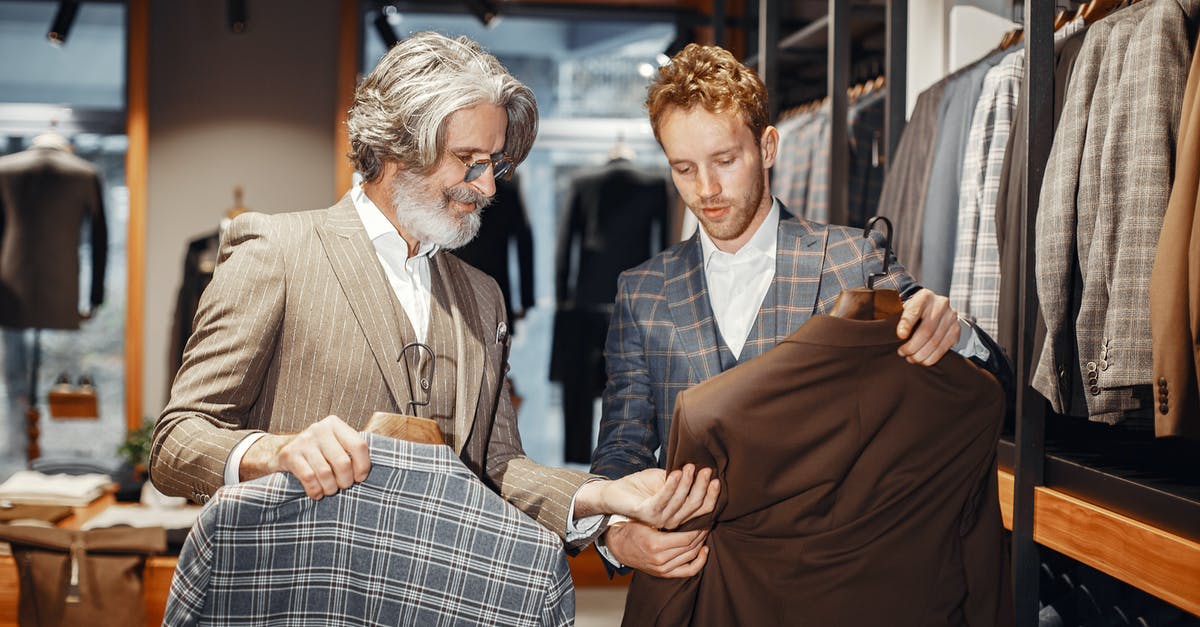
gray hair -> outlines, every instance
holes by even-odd
[[[416,172],[426,171],[437,163],[444,149],[447,119],[456,111],[485,103],[504,107],[508,120],[504,151],[519,164],[528,155],[537,131],[537,105],[532,91],[510,74],[498,60],[467,37],[450,38],[434,32],[422,32],[413,35],[391,48],[357,87],[347,123],[351,147],[349,156],[357,170],[370,182],[380,177],[384,162],[394,161]]]

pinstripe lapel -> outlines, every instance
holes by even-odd
[[[819,290],[827,238],[827,228],[799,218],[780,220],[778,236],[775,277],[773,281],[778,309],[776,316],[775,343],[777,344],[794,331],[813,314]]]
[[[329,210],[325,222],[315,227],[323,245],[333,270],[354,313],[397,407],[406,407],[408,392],[401,370],[397,365],[402,350],[399,305],[348,194]]]
[[[702,250],[697,233],[673,255],[669,255],[665,260],[664,287],[668,304],[675,327],[695,371],[698,380],[705,380],[721,372],[720,359],[714,319],[707,292],[703,267]]]
[[[440,281],[448,297],[448,305],[456,328],[456,382],[454,446],[456,453],[460,454],[471,431],[476,413],[485,372],[483,338],[491,337],[479,328],[481,319],[472,287],[454,263],[446,263],[445,255],[449,253],[442,252],[432,257],[433,275]]]

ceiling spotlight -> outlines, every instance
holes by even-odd
[[[247,11],[246,0],[228,0],[227,5],[227,17],[230,30],[235,34],[239,34],[244,32],[246,28],[247,16]]]
[[[378,35],[382,41],[386,49],[390,50],[400,39],[393,26],[386,10],[381,10],[373,20],[373,24]],[[390,5],[384,8],[390,8],[394,14],[396,9]]]
[[[495,3],[490,0],[463,0],[469,11],[477,17],[484,26],[489,26],[492,21],[498,16],[499,10]]]
[[[46,36],[52,45],[61,46],[65,43],[79,7],[79,0],[60,0],[58,8],[49,31]]]

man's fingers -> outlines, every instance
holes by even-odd
[[[704,505],[713,469],[703,468],[697,472],[684,501],[681,506],[664,525],[665,528],[672,529],[704,512],[700,511]]]
[[[318,451],[330,468],[337,488],[342,489],[351,487],[355,482],[355,475],[351,456],[342,446],[338,439],[332,435],[317,440]]]
[[[900,320],[897,326],[897,335],[899,339],[907,339],[919,320],[927,298],[933,293],[927,289],[922,289],[908,299],[904,304]]]
[[[954,343],[953,332],[957,327],[957,320],[955,316],[943,315],[934,337],[918,353],[913,356],[916,361],[922,365],[929,366],[937,362]]]
[[[681,471],[673,471],[672,475],[679,473],[676,481],[672,483],[669,477],[668,482],[660,492],[661,504],[652,514],[654,526],[665,527],[683,505],[686,500],[695,477],[695,466],[687,463]]]
[[[344,452],[349,456],[353,481],[358,482],[364,481],[369,473],[371,466],[369,448],[361,435],[351,427],[339,419],[333,429],[334,435]]]
[[[331,495],[336,493],[338,489],[336,478],[332,469],[321,450],[318,447],[314,446],[304,450],[304,457],[310,466],[322,491],[325,496]]]
[[[286,470],[296,477],[304,489],[308,497],[314,500],[320,500],[324,495],[324,491],[315,471],[311,466],[305,457],[301,454],[296,454],[286,462],[287,466]]]
[[[677,566],[669,570],[660,576],[666,578],[685,578],[697,575],[703,568],[706,563],[710,551],[709,547],[705,546],[699,549],[693,559]]]

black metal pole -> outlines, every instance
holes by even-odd
[[[1037,316],[1037,305],[1034,263],[1035,221],[1041,187],[1052,139],[1054,83],[1053,70],[1053,2],[1026,2],[1024,8],[1025,44],[1025,92],[1028,96],[1026,137],[1017,139],[1029,143],[1023,224],[1020,244],[1022,285],[1018,337],[1022,338],[1017,355],[1017,402],[1012,551],[1016,624],[1034,626],[1038,624],[1040,554],[1034,539],[1035,513],[1035,488],[1044,482],[1045,402],[1030,385],[1034,328]]]
[[[767,90],[769,102],[769,112],[771,120],[775,120],[779,112],[779,98],[776,92],[778,80],[779,14],[778,0],[760,0],[759,9],[758,50],[758,72]]]
[[[887,5],[886,16],[886,72],[885,148],[885,166],[891,168],[891,158],[894,154],[906,122],[907,54],[908,0],[890,0]]]
[[[849,41],[849,0],[829,0],[828,46],[827,71],[830,134],[829,189],[829,222],[835,224],[847,224],[849,220],[848,202],[849,152],[847,120],[850,52]]]

